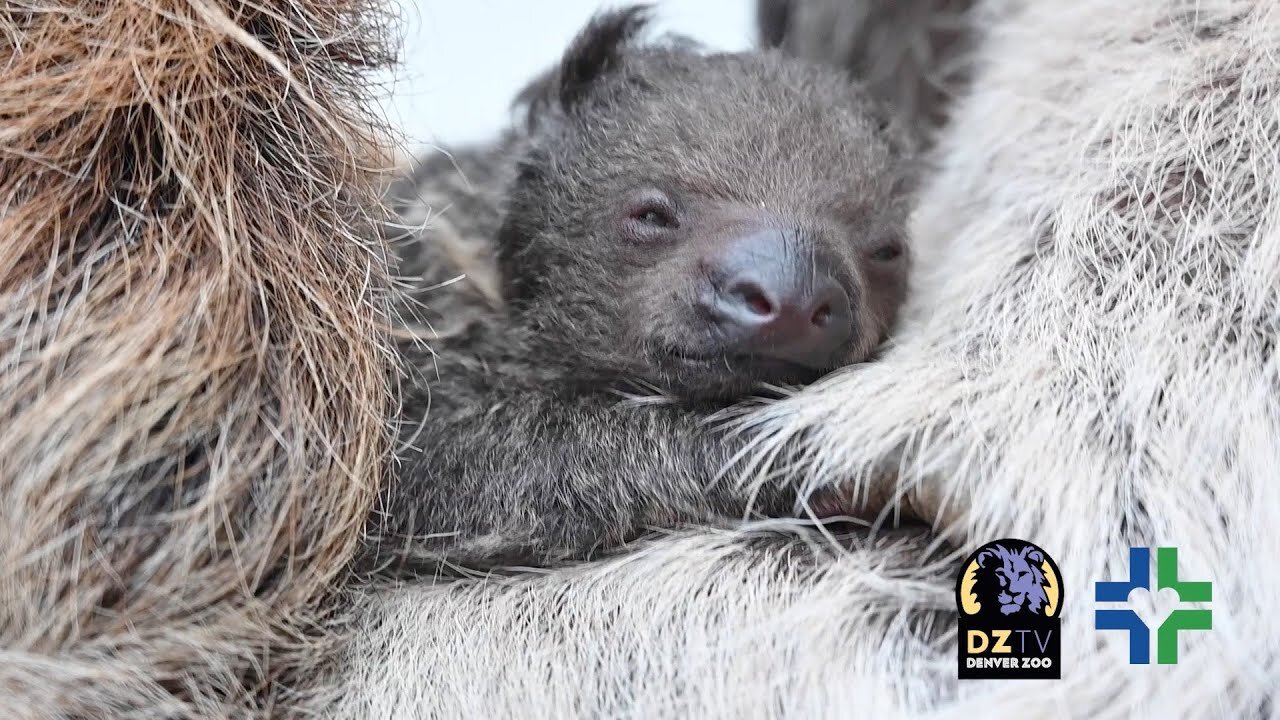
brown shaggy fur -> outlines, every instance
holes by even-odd
[[[306,633],[325,588],[346,563],[375,492],[388,444],[389,384],[382,249],[372,244],[377,168],[384,157],[367,115],[365,70],[387,62],[383,17],[365,0],[303,0],[251,3],[234,0],[19,0],[0,12],[0,419],[0,717],[235,717],[289,710],[278,689],[290,670],[316,653]]]

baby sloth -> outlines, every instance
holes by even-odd
[[[446,561],[464,565],[543,564],[590,557],[653,528],[740,518],[752,510],[772,517],[794,513],[795,489],[768,487],[754,494],[731,480],[712,482],[749,439],[727,435],[706,421],[709,415],[767,384],[805,384],[840,366],[865,360],[885,338],[905,293],[905,151],[876,106],[843,74],[769,53],[703,54],[683,43],[641,44],[634,40],[647,19],[643,7],[598,15],[574,41],[557,69],[526,92],[530,116],[496,243],[506,314],[481,332],[436,349],[438,381],[408,397],[406,422],[416,433],[393,484],[387,508],[370,522],[370,560],[385,571]],[[663,402],[623,401],[620,394],[659,389]]]

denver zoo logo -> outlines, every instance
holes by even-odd
[[[1019,539],[1003,539],[985,544],[967,559],[957,583],[956,592],[959,611],[958,670],[960,679],[1060,678],[1060,610],[1063,596],[1060,572],[1052,559],[1039,547]]]

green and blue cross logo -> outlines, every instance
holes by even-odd
[[[1156,632],[1157,660],[1158,664],[1178,664],[1178,632],[1184,630],[1209,630],[1212,626],[1211,609],[1177,609],[1168,615]],[[1095,627],[1099,630],[1123,630],[1128,632],[1130,664],[1150,664],[1150,629],[1132,609],[1095,609]],[[1209,603],[1212,598],[1212,583],[1207,581],[1184,581],[1179,579],[1177,565],[1178,549],[1171,547],[1159,547],[1157,551],[1156,574],[1156,592],[1169,587],[1177,594],[1180,603]],[[1127,602],[1130,591],[1140,588],[1151,590],[1150,582],[1151,554],[1148,547],[1132,547],[1129,554],[1129,577],[1127,581],[1095,583],[1095,602]]]

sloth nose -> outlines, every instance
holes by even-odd
[[[765,230],[737,240],[712,266],[713,273],[724,280],[716,285],[707,307],[721,329],[728,351],[787,361],[815,369],[831,367],[833,353],[852,336],[852,313],[850,296],[829,273],[834,264],[812,250],[811,244],[777,230]]]

